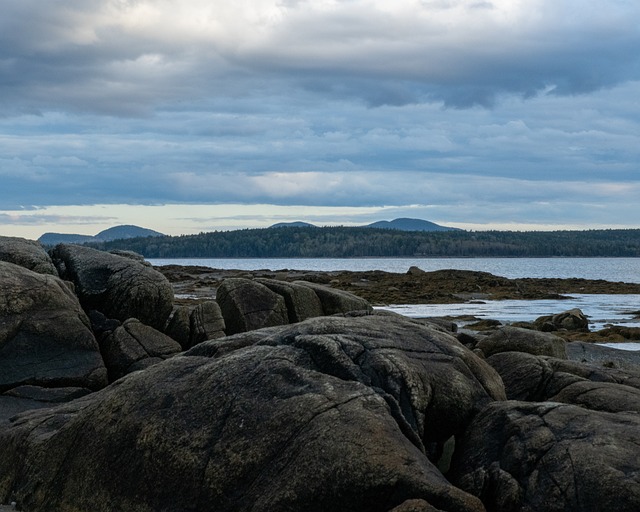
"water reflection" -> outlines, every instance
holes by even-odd
[[[640,308],[640,295],[577,294],[566,300],[511,300],[489,301],[455,304],[391,305],[379,308],[396,312],[411,317],[436,317],[447,316],[456,317],[471,316],[481,319],[495,319],[507,324],[520,321],[532,321],[541,316],[555,314],[578,307],[589,318],[590,330],[600,330],[607,324],[623,325],[630,327],[640,327],[640,319],[636,314]]]

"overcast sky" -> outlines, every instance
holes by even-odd
[[[636,0],[234,0],[3,0],[0,21],[0,234],[36,238],[46,231],[94,234],[115,224],[136,224],[170,234],[265,226],[278,221],[304,220],[318,224],[356,224],[408,216],[469,229],[581,229],[603,227],[640,227],[640,3]]]

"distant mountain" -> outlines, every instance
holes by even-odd
[[[300,228],[303,227],[318,227],[314,225],[306,222],[299,221],[295,221],[293,222],[283,222],[274,224],[268,227],[271,228],[294,227]]]
[[[391,221],[380,221],[364,226],[369,228],[386,229],[394,229],[402,231],[460,231],[460,229],[450,227],[442,226],[426,220],[406,218],[399,218]]]
[[[150,229],[143,228],[133,225],[120,225],[102,231],[94,236],[94,241],[108,241],[120,239],[125,239],[141,237],[160,236],[165,236],[164,234]]]
[[[45,245],[49,245],[53,246],[61,243],[70,244],[82,244],[93,241],[94,237],[90,235],[73,234],[53,233],[49,232],[42,235],[38,240],[41,244]]]
[[[132,225],[122,225],[106,229],[94,236],[77,234],[49,233],[43,234],[38,240],[41,244],[50,246],[62,243],[71,244],[84,244],[90,242],[105,242],[114,240],[135,238],[139,237],[162,236],[166,235],[156,231]]]

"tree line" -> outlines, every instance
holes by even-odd
[[[192,235],[134,238],[86,244],[102,250],[131,250],[150,258],[319,258],[391,257],[640,257],[640,229],[534,232],[505,231],[480,231],[409,232],[396,230],[355,227],[288,227],[283,228],[248,229],[233,231],[217,231]]]

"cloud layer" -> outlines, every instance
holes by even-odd
[[[631,204],[638,189],[637,164],[640,160],[640,29],[640,4],[626,1],[466,0],[240,0],[234,3],[205,0],[65,0],[44,3],[33,0],[4,2],[0,35],[0,212],[47,205],[225,203],[368,207],[426,205],[455,223],[481,218],[488,224],[504,223],[510,217],[521,223],[639,224],[640,214]]]

